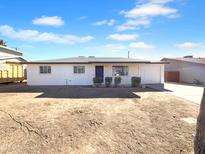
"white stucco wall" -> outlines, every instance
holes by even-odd
[[[28,85],[91,85],[93,76],[95,76],[95,68],[90,65],[82,65],[58,64],[43,65],[35,64],[30,64],[28,65],[27,66],[27,81]],[[39,70],[39,66],[51,66],[51,74],[40,74]],[[85,66],[85,73],[83,74],[74,74],[73,71],[73,66]]]
[[[142,84],[153,84],[164,83],[164,65],[162,64],[140,64],[140,73],[141,79]]]
[[[112,66],[128,66],[128,76],[121,76],[122,80],[121,84],[126,85],[130,85],[131,83],[131,77],[134,76],[141,76],[142,78],[142,83],[144,84],[157,83],[164,83],[164,65],[162,64],[77,64],[55,64],[45,65],[46,66],[51,66],[51,74],[40,74],[39,71],[39,66],[43,66],[43,65],[37,64],[28,64],[27,67],[27,81],[28,85],[92,85],[93,83],[93,77],[95,77],[95,66],[104,66],[104,77],[112,77]],[[85,66],[85,73],[83,74],[74,74],[73,71],[73,66]]]
[[[191,63],[189,62],[175,61],[174,60],[170,62],[170,64],[165,65],[165,71],[179,71],[180,73],[180,82],[193,83],[195,79],[196,79],[202,82],[205,82],[205,65],[201,64]]]

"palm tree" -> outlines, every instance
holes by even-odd
[[[203,97],[201,102],[200,109],[197,121],[196,134],[195,136],[194,147],[195,154],[204,154],[205,152],[205,87],[204,90]]]
[[[6,42],[4,40],[0,40],[0,45],[3,46],[7,46]]]

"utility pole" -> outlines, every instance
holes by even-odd
[[[128,51],[128,58],[130,58],[130,51]]]

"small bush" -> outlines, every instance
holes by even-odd
[[[112,77],[105,77],[105,83],[106,87],[110,87],[110,86],[112,82]]]
[[[114,83],[116,87],[120,84],[121,84],[121,77],[115,77],[114,79]]]
[[[132,77],[131,80],[132,87],[139,87],[141,83],[141,77]]]
[[[93,79],[93,84],[98,87],[98,86],[102,84],[103,80],[101,79],[103,78],[95,77]]]

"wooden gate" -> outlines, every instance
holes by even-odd
[[[165,74],[165,82],[180,82],[180,72],[176,71],[166,71]]]

